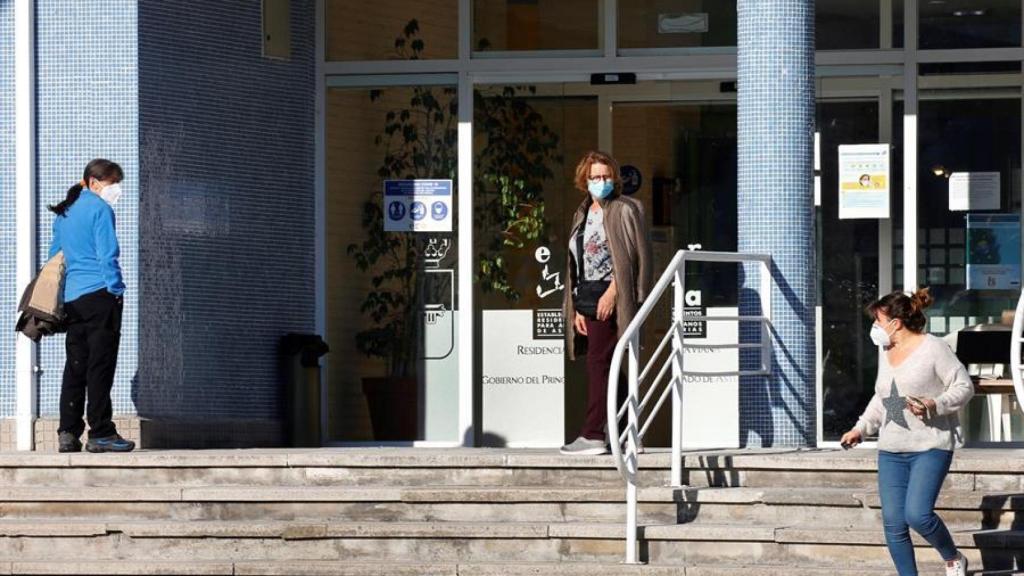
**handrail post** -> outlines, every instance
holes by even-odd
[[[638,437],[638,417],[637,410],[639,363],[639,334],[635,333],[630,336],[628,348],[628,385],[627,412],[628,416],[627,431],[627,468],[629,479],[627,483],[627,513],[626,564],[638,564],[637,557],[638,548],[637,539],[637,491],[638,463],[637,445]]]
[[[675,272],[672,316],[673,344],[672,373],[672,402],[671,445],[672,449],[671,458],[671,470],[670,485],[675,487],[682,486],[682,415],[683,339],[682,334],[685,299],[685,258],[680,267]]]
[[[1024,399],[1024,375],[1022,375],[1021,349],[1024,327],[1024,292],[1022,292],[1016,307],[1011,336],[1011,376],[1015,391],[1018,399]]]
[[[760,295],[761,316],[767,320],[761,323],[761,369],[769,374],[772,369],[772,344],[770,328],[772,316],[772,293],[773,283],[771,266],[768,261],[761,260],[760,289]]]

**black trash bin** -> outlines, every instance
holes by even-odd
[[[319,359],[329,351],[328,346],[319,335],[289,333],[282,337],[280,344],[281,365],[284,384],[285,414],[287,441],[290,446],[299,447],[319,447],[321,443],[321,372]]]

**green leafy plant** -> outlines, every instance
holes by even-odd
[[[480,246],[474,280],[484,292],[495,292],[514,302],[520,296],[508,279],[508,251],[525,247],[527,241],[542,237],[546,227],[543,194],[544,181],[554,178],[550,165],[562,161],[557,152],[559,139],[527,99],[518,95],[524,90],[534,94],[535,88],[506,87],[499,95],[474,94],[474,122],[488,137],[482,148],[474,154],[474,221]],[[417,356],[421,324],[419,304],[424,290],[422,254],[428,242],[422,234],[385,232],[384,227],[384,206],[380,186],[373,187],[362,209],[362,225],[366,238],[347,247],[359,270],[371,274],[371,287],[359,309],[374,322],[370,328],[357,332],[357,347],[363,354],[387,360],[391,377],[410,377]],[[457,179],[457,90],[452,87],[416,86],[406,104],[386,112],[383,131],[374,142],[384,155],[377,173],[380,179]],[[409,22],[394,43],[397,58],[419,60],[425,48],[416,19]],[[380,102],[384,92],[374,89],[370,94],[371,101]],[[452,235],[433,234],[434,239],[448,237],[454,246]]]
[[[507,86],[500,94],[488,95],[476,92],[474,102],[475,109],[474,122],[487,137],[483,149],[476,154],[474,192],[477,198],[475,216],[480,248],[477,256],[479,285],[486,292],[494,291],[510,301],[518,301],[520,294],[509,280],[508,265],[509,249],[521,249],[544,235],[547,227],[544,198],[544,184],[555,177],[550,165],[563,162],[558,152],[560,137],[547,126],[542,115],[520,93],[535,94],[535,87],[518,87]]]

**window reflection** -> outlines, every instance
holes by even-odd
[[[968,216],[986,214],[1019,214],[1020,207],[1021,125],[1021,100],[1016,99],[924,100],[920,103],[918,187],[919,249],[919,284],[930,286],[937,301],[930,311],[930,331],[942,335],[968,325],[998,320],[1003,310],[1014,307],[1018,293],[986,289],[976,283],[969,283],[967,270]],[[977,210],[962,210],[951,202],[951,181],[966,173],[997,173],[999,180],[995,203],[979,205]]]
[[[670,3],[659,0],[639,0],[619,3],[619,21],[618,42],[621,49],[661,48],[733,47],[737,45],[737,17],[735,0],[722,1],[686,0]]]
[[[473,0],[473,49],[478,52],[495,51],[582,50],[599,50],[599,0]]]
[[[919,45],[920,49],[939,49],[1013,47],[1021,45],[1021,0],[922,0],[920,4]]]
[[[428,7],[414,0],[375,0],[371,3],[360,0],[325,0],[324,12],[326,43],[325,57],[328,61],[409,59],[413,54],[420,59],[454,58],[458,57],[458,0],[434,0]]]
[[[879,48],[880,28],[879,8],[877,2],[866,2],[862,0],[816,0],[816,46],[818,50],[831,50],[874,49]]]

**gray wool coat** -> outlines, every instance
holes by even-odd
[[[604,212],[604,224],[612,262],[613,276],[617,289],[615,312],[618,334],[620,338],[651,290],[653,279],[653,259],[650,242],[650,231],[642,203],[633,198],[617,194],[601,202]],[[563,301],[563,310],[566,323],[567,351],[571,360],[575,358],[575,341],[577,336],[574,324],[575,310],[572,300],[577,266],[570,251],[567,257],[566,284]],[[588,195],[575,212],[570,229],[569,242],[574,242],[593,200]]]

